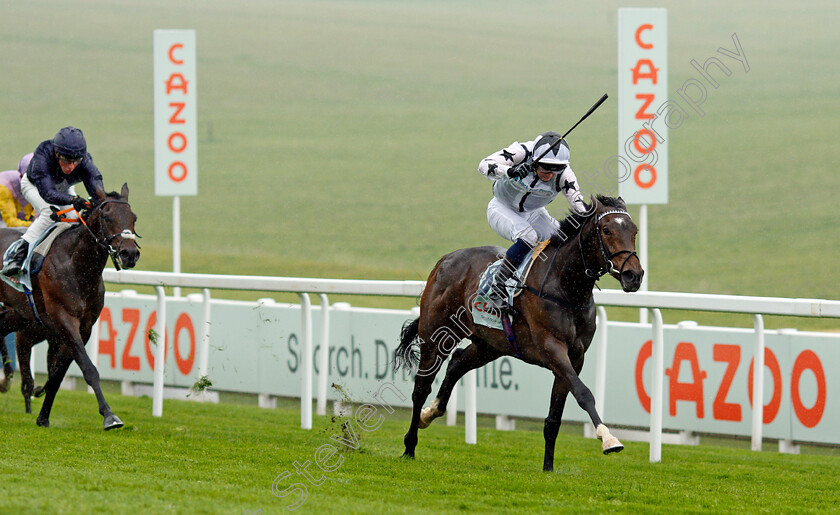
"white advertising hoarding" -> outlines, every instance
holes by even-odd
[[[663,428],[748,436],[751,429],[754,331],[745,329],[665,326]],[[213,390],[300,397],[302,352],[301,318],[299,305],[212,300],[208,377]],[[765,332],[764,436],[769,438],[840,444],[835,427],[840,418],[840,334],[769,330]],[[329,383],[341,388],[328,388],[328,398],[370,403],[383,385],[392,384],[405,399],[390,397],[390,405],[410,407],[413,379],[406,370],[394,371],[392,360],[403,322],[413,317],[409,311],[356,308],[330,310]],[[100,321],[98,368],[103,379],[152,384],[155,345],[147,335],[156,324],[156,297],[147,295],[123,295],[108,293]],[[605,407],[601,416],[608,425],[647,427],[650,421],[651,325],[610,321],[608,331]],[[553,378],[550,372],[507,355],[476,371],[478,413],[535,418],[546,417]],[[197,381],[203,303],[193,297],[166,299],[167,342],[165,385],[190,387]],[[599,329],[588,352],[581,379],[594,392]],[[313,306],[314,385],[317,380],[320,350],[320,307]],[[570,397],[562,420],[586,422],[589,418]],[[46,345],[33,348],[37,372],[45,372]],[[446,366],[438,374],[428,403],[436,396]],[[463,410],[463,388],[459,388],[458,407]],[[81,376],[75,364],[67,374]]]

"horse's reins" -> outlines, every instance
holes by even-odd
[[[63,222],[81,222],[94,239],[96,243],[105,248],[111,258],[114,265],[117,270],[121,270],[121,260],[119,257],[119,249],[123,240],[129,239],[134,240],[138,250],[140,246],[136,241],[140,236],[128,229],[125,229],[118,233],[108,236],[99,237],[92,231],[81,215],[73,206],[64,210],[55,212],[59,215],[74,211],[78,215],[78,219],[59,219]],[[117,199],[107,199],[93,206],[90,213],[102,208],[105,204],[112,203],[129,204],[128,201]],[[119,245],[115,248],[111,245],[111,241],[117,237],[121,238]]]

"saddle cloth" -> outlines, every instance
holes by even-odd
[[[45,231],[39,238],[33,246],[30,246],[29,251],[19,274],[14,277],[7,277],[0,274],[1,279],[17,290],[23,292],[25,288],[31,292],[32,286],[31,277],[40,270],[44,259],[56,237],[74,225],[73,223],[56,222]],[[5,266],[11,259],[11,257],[22,243],[23,239],[18,239],[9,246],[3,256],[3,265]]]
[[[489,298],[490,289],[494,282],[495,276],[501,266],[502,258],[491,263],[480,276],[478,289],[471,306],[472,315],[475,323],[488,327],[503,330],[500,310],[494,308]],[[511,278],[505,283],[506,291],[506,302],[510,307],[513,303],[513,299],[522,292],[521,286],[525,282],[533,264],[548,244],[550,240],[544,240],[533,249],[529,259],[524,259]]]

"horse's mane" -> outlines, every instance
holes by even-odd
[[[587,206],[586,214],[581,215],[573,212],[561,221],[558,231],[551,237],[550,245],[560,247],[575,238],[581,231],[585,223],[595,214],[591,206]],[[623,200],[619,197],[610,197],[602,195],[597,195],[596,198],[598,202],[607,207],[625,210],[626,206]]]
[[[91,197],[90,200],[91,206],[89,209],[83,210],[84,212],[83,219],[86,221],[97,205],[101,204],[102,201],[100,201],[95,197]],[[118,200],[122,198],[120,193],[114,191],[106,193],[106,200],[110,199],[113,200]]]

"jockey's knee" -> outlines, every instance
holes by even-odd
[[[520,231],[514,235],[514,241],[521,240],[527,244],[531,248],[535,247],[539,241],[539,235],[533,227],[529,227]]]

